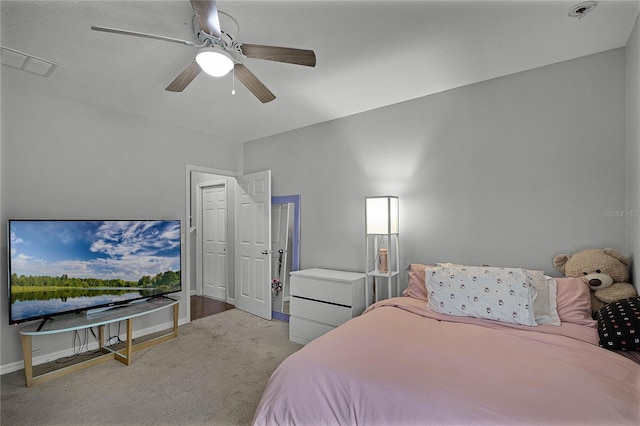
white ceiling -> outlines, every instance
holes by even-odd
[[[0,45],[56,63],[57,67],[47,78],[2,65],[2,74],[23,73],[28,80],[69,97],[192,129],[227,140],[245,142],[481,81],[614,48],[625,46],[640,8],[638,1],[601,1],[593,11],[581,19],[567,17],[569,9],[580,1],[323,1],[219,0],[218,9],[233,16],[240,26],[237,41],[314,50],[318,60],[315,68],[250,59],[243,62],[278,98],[263,105],[237,81],[235,95],[231,95],[233,77],[214,78],[202,73],[180,94],[163,90],[192,60],[196,51],[193,47],[149,39],[90,31],[90,25],[120,28],[196,41],[191,28],[193,12],[189,0],[169,1],[1,1],[1,22]]]

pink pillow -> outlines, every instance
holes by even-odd
[[[425,282],[425,265],[421,264],[410,264],[409,275],[409,279],[407,287],[403,292],[403,295],[426,301],[427,299],[427,292]]]
[[[566,278],[555,278],[557,285],[557,294],[556,299],[558,316],[562,322],[566,322],[590,326],[595,328],[598,324],[592,318],[590,290],[586,283],[580,278],[564,277]]]

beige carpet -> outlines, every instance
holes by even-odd
[[[194,321],[179,328],[179,338],[134,353],[132,366],[128,367],[116,361],[110,361],[31,388],[26,388],[23,370],[1,376],[1,411],[0,424],[8,425],[249,425],[269,376],[282,360],[299,349],[300,345],[288,341],[288,324],[280,321],[267,321],[237,309],[227,311]]]

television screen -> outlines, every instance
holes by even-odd
[[[9,315],[11,324],[67,313],[120,304],[132,301],[181,291],[181,226],[179,220],[96,221],[88,220],[8,220],[9,286]]]

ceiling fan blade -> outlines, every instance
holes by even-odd
[[[200,29],[207,33],[216,37],[221,38],[221,30],[216,2],[215,0],[191,0],[191,4],[196,16]]]
[[[117,29],[105,27],[95,26],[91,26],[92,30],[96,31],[120,34],[124,35],[128,35],[147,38],[154,39],[188,45],[192,46],[196,45],[194,43],[189,41],[175,38],[145,33],[133,31]]]
[[[313,50],[309,50],[290,48],[241,43],[239,47],[243,55],[249,58],[268,60],[312,67],[316,66],[316,57]]]
[[[195,60],[187,66],[170,84],[165,90],[175,92],[182,92],[193,80],[201,71],[200,67]]]
[[[263,103],[270,102],[276,98],[274,94],[245,66],[243,64],[237,63],[234,68],[234,72],[239,81]]]

